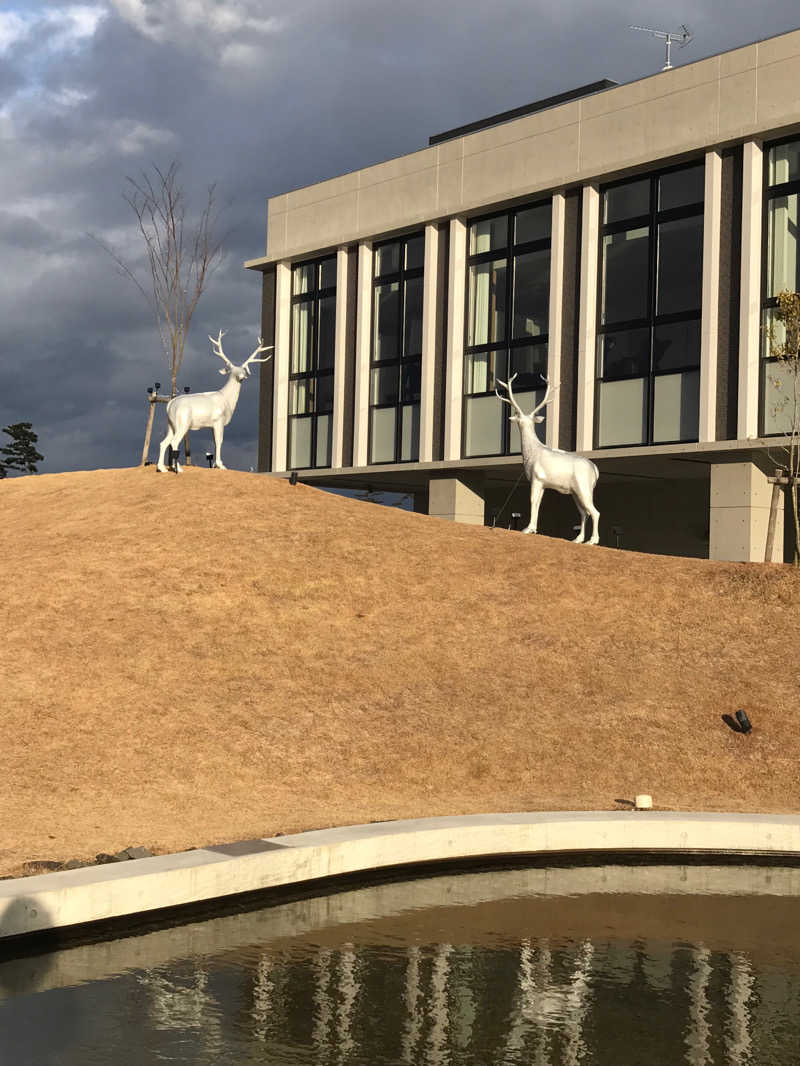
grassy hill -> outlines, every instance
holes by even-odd
[[[800,670],[796,667],[800,576],[788,567],[720,563],[636,554],[450,523],[364,503],[253,474],[191,468],[178,478],[146,468],[34,476],[1,481],[3,639],[0,658],[2,817],[0,821],[0,873],[17,872],[24,859],[86,857],[138,843],[159,851],[336,824],[450,813],[530,809],[609,809],[640,791],[652,792],[656,806],[675,809],[800,811]],[[720,717],[744,707],[755,726],[750,737],[733,734]]]

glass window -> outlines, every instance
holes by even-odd
[[[419,453],[419,408],[421,381],[424,252],[425,234],[413,234],[378,246],[375,250],[375,272],[373,306],[373,336],[371,361],[369,435],[369,463],[416,461]]]
[[[330,466],[333,398],[333,373],[335,349],[336,285],[336,255],[310,263],[298,264],[292,271],[291,328],[290,344],[288,460],[291,470]]]
[[[469,254],[471,255],[500,250],[506,248],[508,243],[508,216],[504,214],[472,223],[470,229]]]
[[[702,304],[702,276],[703,220],[702,214],[691,217],[660,223],[658,229],[657,310],[658,315],[701,309]]]
[[[467,268],[467,323],[464,359],[463,455],[468,456],[510,454],[519,450],[519,435],[508,421],[508,407],[500,402],[494,392],[497,380],[507,381],[509,373],[516,373],[515,394],[526,397],[541,385],[547,370],[548,348],[552,203],[549,199],[470,224],[470,252]],[[510,233],[513,239],[508,254],[496,255],[492,252],[507,248]]]
[[[697,440],[699,429],[699,378],[702,283],[704,164],[691,164],[603,190],[600,298],[597,356],[597,447],[604,447]]]
[[[705,164],[695,166],[665,173],[659,179],[659,210],[664,211],[704,202]]]
[[[549,300],[550,286],[550,249],[547,248],[516,256],[514,260],[514,287],[513,338],[542,336],[548,333]]]
[[[767,229],[767,297],[776,297],[780,291],[797,291],[800,286],[798,282],[798,259],[797,252],[798,230],[798,193],[777,197],[768,200],[766,221]]]
[[[514,243],[519,244],[543,240],[549,240],[551,236],[552,212],[552,205],[548,203],[519,211],[515,214],[514,237]]]
[[[626,230],[603,237],[602,254],[602,324],[621,322],[644,317],[648,314],[649,290],[649,265],[650,249],[649,230],[646,226],[630,230]]]
[[[768,171],[767,182],[769,186],[782,184],[800,179],[800,140],[775,146],[768,150]]]
[[[603,218],[604,223],[611,223],[641,216],[647,214],[650,208],[650,179],[643,179],[621,185],[613,186],[606,190],[603,197],[604,201]]]

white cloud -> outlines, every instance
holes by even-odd
[[[168,42],[179,47],[188,31],[210,38],[228,38],[244,34],[262,35],[274,32],[282,21],[274,15],[263,15],[263,0],[232,0],[222,3],[217,0],[111,0],[118,14],[143,35],[160,43]],[[196,35],[193,41],[187,40],[187,44],[196,44]]]
[[[0,12],[0,54],[6,53],[13,47],[24,43],[27,48],[32,42],[34,46],[42,39],[48,52],[67,51],[94,36],[99,24],[107,14],[107,8],[99,5],[66,5],[42,9],[37,12],[15,11]],[[39,33],[45,34],[41,39]]]

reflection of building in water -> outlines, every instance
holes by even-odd
[[[749,1022],[750,1018],[750,1002],[754,981],[749,959],[742,953],[738,952],[730,955],[730,978],[727,997],[729,1008],[729,1013],[726,1028],[726,1050],[730,1066],[743,1066],[750,1058],[751,1043]]]
[[[147,1012],[153,1028],[180,1032],[192,1031],[206,1048],[218,1046],[220,1031],[220,1006],[208,988],[208,971],[204,966],[188,963],[189,971],[186,975],[159,969],[144,970],[138,976],[138,984],[147,992]]]
[[[709,1009],[707,990],[712,971],[710,960],[710,952],[704,947],[700,946],[691,950],[693,966],[689,982],[689,1003],[688,1022],[686,1034],[687,1060],[692,1066],[704,1066],[711,1061],[709,1047],[710,1025],[707,1017]]]

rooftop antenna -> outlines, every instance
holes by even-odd
[[[681,49],[692,41],[693,35],[689,30],[686,25],[682,24],[680,33],[674,33],[667,31],[656,30],[645,27],[632,25],[628,28],[645,32],[658,39],[664,40],[666,49],[665,64],[662,70],[667,70],[672,69],[671,56],[671,45],[676,42]]]

